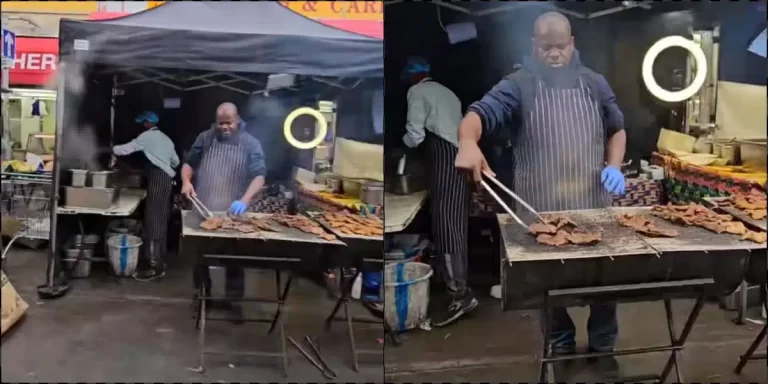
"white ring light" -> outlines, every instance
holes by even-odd
[[[284,136],[289,143],[296,148],[301,149],[312,149],[319,145],[324,139],[328,130],[327,122],[324,116],[318,111],[309,107],[301,107],[291,112],[287,117],[284,123]],[[310,115],[314,117],[319,124],[319,128],[316,132],[316,136],[313,140],[306,142],[298,141],[292,134],[291,127],[295,119],[302,115]]]
[[[698,92],[706,80],[707,68],[706,56],[699,45],[693,41],[680,36],[669,36],[659,40],[647,51],[642,64],[642,75],[645,84],[650,93],[662,101],[671,102],[678,102],[686,100]],[[673,92],[664,89],[660,87],[653,76],[653,65],[655,60],[662,51],[671,47],[680,47],[689,51],[695,59],[697,71],[692,83],[685,89]]]

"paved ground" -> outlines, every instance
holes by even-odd
[[[186,369],[196,364],[196,334],[189,304],[189,269],[183,262],[175,260],[165,282],[143,284],[127,279],[110,278],[97,270],[93,278],[74,282],[72,292],[60,300],[41,302],[37,299],[36,286],[44,281],[45,253],[14,251],[9,257],[7,272],[12,282],[30,305],[26,318],[2,339],[2,382],[97,382],[101,381],[170,382],[208,381],[215,382],[255,381],[316,382],[325,379],[292,348],[290,377],[284,378],[274,360],[249,360],[211,357],[207,361],[208,372],[201,376]],[[386,347],[384,368],[379,358],[371,358],[358,374],[352,370],[343,327],[338,327],[320,340],[328,360],[339,374],[338,382],[381,382],[384,369],[387,382],[531,382],[536,376],[536,352],[540,342],[535,318],[528,312],[502,312],[497,301],[486,297],[471,318],[447,328],[407,334],[401,347]],[[755,336],[760,326],[752,323],[738,327],[729,320],[734,315],[708,303],[693,331],[682,360],[687,382],[717,382],[768,383],[768,369],[763,361],[751,362],[740,377],[731,373],[738,358]],[[620,305],[620,347],[651,345],[666,342],[663,309],[660,303]],[[288,306],[287,333],[297,339],[307,334],[323,335],[320,323],[332,304],[317,286],[305,280],[299,280]],[[211,346],[220,349],[237,349],[276,345],[273,338],[264,337],[265,325],[233,326],[220,322],[211,331]],[[659,372],[666,359],[661,354],[619,358],[625,374]],[[274,288],[272,278],[265,273],[250,276],[249,290]],[[595,382],[602,381],[582,365],[577,365],[568,381]],[[356,333],[362,346],[374,347],[381,331],[368,329]],[[692,302],[675,302],[676,324],[682,324]],[[572,314],[579,330],[584,328],[586,310],[576,309]]]
[[[2,382],[202,382],[316,382],[325,378],[290,345],[290,373],[288,377],[283,376],[277,360],[269,358],[250,359],[221,357],[208,357],[206,363],[207,371],[203,376],[186,369],[197,365],[197,337],[189,301],[190,287],[189,272],[183,263],[176,262],[167,279],[161,283],[140,283],[127,279],[110,278],[102,271],[95,271],[92,279],[73,282],[73,289],[68,295],[57,300],[41,302],[37,297],[36,286],[44,281],[45,254],[41,252],[13,251],[9,256],[7,273],[11,281],[30,306],[24,320],[15,326],[2,340]],[[321,337],[319,343],[327,359],[339,376],[339,382],[382,382],[382,356],[367,359],[358,373],[353,370],[344,327],[340,323],[328,334],[323,333],[321,324],[332,303],[317,286],[301,279],[295,287],[293,299],[287,306],[286,333],[298,340],[309,334]],[[277,351],[276,337],[265,336],[268,324],[235,326],[227,322],[212,323],[208,339],[211,348],[221,350],[265,349]],[[374,349],[382,330],[361,328],[356,335],[361,346]],[[251,277],[251,288],[263,284],[274,290],[271,274]],[[246,307],[247,316],[270,308]]]
[[[404,343],[398,347],[386,346],[385,369],[387,382],[530,382],[537,379],[536,354],[530,352],[539,349],[540,341],[538,327],[532,312],[502,312],[498,301],[488,298],[481,301],[481,307],[469,318],[447,328],[413,332],[406,337]],[[768,371],[765,361],[755,361],[748,364],[740,377],[733,373],[737,360],[756,336],[760,326],[754,323],[738,326],[731,322],[732,313],[722,311],[716,304],[707,304],[691,334],[683,359],[684,380],[691,382],[715,382],[768,383]],[[619,348],[638,347],[668,342],[663,307],[660,302],[619,305],[620,327]],[[640,356],[618,358],[624,375],[656,374],[660,372],[666,360],[666,353]],[[585,364],[579,363],[571,370],[571,376],[558,380],[572,382],[600,382],[605,379],[596,376]],[[676,314],[675,322],[681,327],[693,303],[688,300],[674,303]],[[585,329],[587,309],[578,308],[570,311],[578,330]],[[586,343],[582,331],[577,342],[582,346]]]

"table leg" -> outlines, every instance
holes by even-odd
[[[356,372],[359,372],[359,368],[358,355],[356,348],[356,344],[354,336],[353,325],[352,317],[349,310],[349,301],[348,299],[344,301],[344,307],[345,317],[347,325],[350,345],[353,361],[353,366]]]
[[[332,311],[325,321],[325,330],[329,331],[334,320],[337,314],[341,307],[345,302],[349,300],[351,293],[352,288],[359,275],[362,273],[361,268],[358,267],[355,274],[351,280],[346,284],[343,280],[343,271],[341,272],[342,280],[340,296],[335,305]]]
[[[550,335],[552,316],[552,310],[548,302],[545,302],[545,308],[541,317],[542,325],[543,349],[542,347],[539,370],[539,383],[555,383],[554,371],[549,368],[552,368],[552,364],[546,360],[550,357],[550,352],[551,348],[550,341]]]
[[[668,333],[670,340],[670,345],[676,345],[676,334],[671,303],[671,299],[664,299],[664,305],[667,322]],[[679,357],[680,359],[679,351],[675,350],[671,352],[671,354],[668,360],[672,360],[674,366],[677,379],[677,383],[683,383],[682,374],[680,368],[680,364]]]
[[[704,303],[705,298],[705,294],[703,293],[699,295],[679,337],[675,337],[675,330],[672,328],[673,324],[671,320],[671,304],[667,313],[669,330],[671,332],[672,346],[684,346],[685,343],[699,315]],[[673,351],[660,375],[659,383],[664,383],[672,369],[673,365],[678,373],[679,378],[682,379],[682,376],[679,371],[680,369],[677,359],[677,351]],[[667,304],[665,299],[665,309]]]
[[[198,372],[203,374],[205,371],[204,365],[205,343],[206,312],[205,287],[206,286],[205,282],[201,282],[200,290],[199,294],[198,317],[198,347],[199,351]]]
[[[749,361],[755,359],[754,354],[756,350],[761,343],[765,339],[768,334],[768,324],[765,324],[755,339],[744,354],[745,355],[740,356],[738,364],[734,370],[736,374],[741,374],[744,367]],[[762,303],[764,307],[768,310],[768,291],[767,293],[768,286],[763,284],[760,288],[760,294]]]

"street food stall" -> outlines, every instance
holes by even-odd
[[[148,11],[106,21],[61,20],[60,47],[62,64],[58,84],[56,138],[51,221],[51,236],[46,284],[37,289],[41,298],[61,298],[69,289],[68,281],[82,261],[108,261],[114,274],[128,277],[139,256],[139,244],[126,243],[125,238],[140,239],[140,207],[147,193],[141,174],[109,168],[110,147],[131,138],[131,117],[151,103],[164,110],[167,132],[179,151],[188,148],[199,132],[209,127],[215,106],[223,100],[250,107],[255,97],[264,105],[285,109],[281,96],[292,96],[294,110],[286,110],[278,130],[268,123],[246,128],[268,148],[266,162],[288,162],[296,168],[316,169],[331,166],[336,139],[335,116],[345,114],[344,105],[327,101],[328,95],[360,92],[381,82],[383,68],[382,41],[329,27],[304,18],[276,2],[170,2]],[[381,237],[375,228],[382,221],[371,212],[336,212],[332,218],[319,209],[267,198],[278,196],[294,199],[302,187],[292,180],[286,186],[266,188],[264,201],[254,203],[258,212],[231,219],[226,213],[179,207],[179,255],[188,254],[207,267],[223,265],[274,270],[278,287],[273,298],[245,298],[241,301],[266,301],[277,305],[273,318],[245,320],[268,323],[279,334],[279,353],[242,352],[280,357],[284,373],[288,368],[283,308],[289,295],[292,272],[297,269],[354,268],[361,272],[364,263],[378,264]],[[208,295],[205,282],[196,296],[200,349],[199,371],[204,371],[203,356],[215,352],[206,349],[206,321],[222,320],[206,316],[206,300],[229,301]],[[355,366],[357,359],[350,316],[346,318]],[[359,246],[347,237],[365,231],[365,245]],[[294,129],[293,121],[307,113],[316,121],[295,123],[303,129]],[[341,305],[349,306],[349,295],[341,297],[330,318],[334,318]],[[367,227],[362,229],[359,220],[366,220]],[[107,252],[95,244],[106,243]],[[241,108],[246,119],[249,108]]]
[[[519,69],[522,57],[529,54],[533,20],[547,10],[568,15],[581,60],[608,80],[625,115],[628,149],[621,168],[626,180],[626,195],[614,198],[613,207],[596,210],[576,210],[565,212],[533,212],[516,221],[503,204],[522,203],[495,187],[474,194],[472,216],[491,218],[487,230],[473,224],[469,225],[470,253],[488,245],[495,251],[493,262],[500,266],[500,298],[504,310],[542,310],[542,327],[549,330],[552,308],[579,306],[602,301],[619,302],[654,301],[664,303],[670,340],[666,345],[601,353],[599,357],[656,352],[671,353],[660,374],[621,379],[626,381],[665,380],[673,374],[680,383],[684,379],[677,360],[705,299],[729,295],[741,285],[758,285],[765,306],[766,247],[765,238],[765,161],[754,161],[765,156],[765,88],[752,92],[744,87],[723,102],[718,91],[732,90],[717,77],[731,57],[722,57],[724,37],[729,31],[717,21],[727,12],[691,9],[691,5],[623,2],[611,4],[558,3],[533,7],[517,4],[496,5],[480,3],[423,5],[406,9],[393,3],[387,20],[415,27],[387,33],[387,58],[397,61],[415,53],[429,59],[434,79],[460,96],[465,107],[488,91],[499,79]],[[395,126],[387,130],[388,142],[401,141],[405,126],[404,91],[387,72],[387,106]],[[591,357],[587,354],[553,355],[547,330],[544,341],[535,353],[541,361],[538,382],[557,382],[551,365],[556,362]],[[495,153],[514,150],[510,139],[500,135],[479,140],[486,158],[501,180],[510,164],[499,162]],[[408,201],[409,210],[386,222],[387,236],[403,230],[416,215],[425,194],[410,194],[410,198],[387,196],[387,212],[391,212],[390,201]],[[672,321],[671,299],[688,298],[697,301],[681,332]],[[688,151],[663,151],[665,131],[687,136]],[[541,221],[554,216],[567,217],[579,233],[561,231],[560,224],[540,223],[547,232],[535,233],[537,215]],[[739,364],[739,371],[750,358],[765,358],[765,354],[752,354],[767,330],[763,328]],[[657,232],[627,227],[647,219],[665,233],[674,232],[674,236],[659,236]],[[736,146],[748,147],[751,161],[734,161],[733,153]],[[693,212],[713,219],[718,224],[689,222],[688,215]],[[670,47],[685,48],[685,55],[659,55]],[[486,67],[478,68],[477,57],[495,57]],[[412,228],[408,231],[428,234],[428,227]],[[726,155],[710,153],[714,147],[728,150]],[[469,257],[470,271],[478,258],[477,254]],[[416,31],[424,39],[409,43]],[[748,128],[750,133],[732,134],[735,130]],[[586,243],[586,235],[600,235]],[[739,104],[753,105],[751,112]],[[475,236],[483,230],[488,236]]]

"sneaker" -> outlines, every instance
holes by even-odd
[[[478,301],[470,294],[460,299],[454,299],[447,308],[440,312],[432,318],[431,325],[437,327],[443,327],[455,321],[464,315],[475,309],[478,305]]]
[[[153,267],[147,269],[136,272],[133,277],[136,281],[146,282],[165,276],[165,270],[161,268]]]

